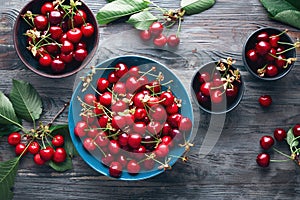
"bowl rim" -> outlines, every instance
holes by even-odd
[[[275,81],[281,79],[285,76],[291,71],[295,64],[295,62],[291,63],[286,70],[282,73],[273,77],[261,77],[253,71],[249,65],[248,64],[246,58],[246,47],[250,39],[251,38],[256,34],[259,32],[266,30],[272,30],[280,32],[282,32],[283,31],[279,29],[274,27],[268,26],[266,27],[262,27],[252,32],[247,38],[243,45],[242,56],[243,62],[247,71],[251,74],[256,78],[265,81]],[[283,33],[284,36],[290,41],[288,42],[293,42],[292,38],[286,33]],[[294,49],[292,49],[293,57],[296,57],[296,50]]]
[[[162,67],[178,80],[179,84],[180,82],[181,87],[185,88],[184,84],[181,81],[177,75],[169,68],[165,65],[158,61],[151,58],[145,56],[135,55],[120,55],[122,56],[118,56],[107,59],[103,61],[96,65],[95,66],[96,68],[107,63],[110,63],[116,60],[124,58],[130,58],[130,57],[142,59],[150,61],[155,63]],[[79,150],[81,151],[78,151],[77,144],[76,146],[78,138],[75,136],[74,131],[75,130],[71,130],[72,126],[69,125],[69,131],[70,133],[71,139],[73,143],[79,154],[86,163],[96,171],[110,178],[114,178],[115,177],[112,177],[107,174],[102,170],[93,165],[92,161],[94,161],[94,156],[91,160],[87,160],[86,155],[90,153]],[[136,177],[138,176],[124,177],[116,178],[118,180],[132,181],[143,180],[148,179],[163,173],[166,170],[160,169],[156,169],[149,172],[144,172],[145,176]],[[192,102],[187,91],[187,89],[184,89],[183,94],[187,97],[186,100],[187,101],[186,105],[188,106],[186,109],[190,111],[191,119],[193,125],[191,130],[189,134],[186,138],[188,140],[192,138],[192,135],[195,121],[194,120],[194,116],[193,107],[191,102]],[[72,103],[77,97],[75,96],[75,92],[79,90],[82,85],[82,81],[81,83],[80,81],[74,90],[72,95],[68,112],[68,123],[70,124],[71,123],[75,124],[75,120],[73,118],[73,108],[72,110],[73,103]],[[172,166],[177,162],[178,158],[171,161],[171,166]],[[89,73],[88,71],[86,75]]]
[[[27,11],[27,7],[39,0],[32,0],[28,2],[27,2],[19,12],[14,24],[13,29],[13,40],[14,48],[19,58],[26,67],[35,73],[43,77],[52,79],[65,78],[73,75],[77,73],[88,65],[94,56],[98,48],[100,38],[99,35],[99,29],[96,17],[95,16],[91,9],[89,8],[85,2],[81,0],[82,4],[81,6],[85,7],[91,15],[89,15],[95,23],[97,25],[94,27],[95,35],[95,40],[94,45],[95,45],[83,62],[86,64],[82,65],[82,63],[80,66],[72,71],[66,73],[60,74],[50,74],[46,73],[41,70],[39,70],[28,63],[24,56],[19,48],[19,44],[18,39],[15,39],[18,37],[17,33],[18,33],[17,29],[20,24],[22,19],[21,15]]]
[[[201,69],[210,65],[214,65],[219,61],[215,60],[217,61],[212,61],[202,64],[194,73],[192,77],[190,86],[191,94],[192,97],[197,106],[204,111],[211,114],[215,114],[219,115],[220,114],[224,114],[228,113],[233,110],[239,105],[243,98],[245,90],[245,82],[243,79],[241,73],[241,89],[239,93],[240,94],[233,105],[232,104],[231,108],[221,111],[212,111],[202,106],[198,101],[196,97],[196,93],[193,87],[193,83],[196,78],[197,75]],[[238,68],[233,66],[233,68],[238,69]]]

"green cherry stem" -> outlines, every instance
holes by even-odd
[[[284,153],[273,147],[273,150],[282,155],[292,160],[294,159],[290,156]]]

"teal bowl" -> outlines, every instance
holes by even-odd
[[[149,58],[138,56],[130,55],[126,55],[128,56],[123,56],[112,58],[101,63],[96,66],[96,69],[110,68],[114,67],[117,63],[122,62],[129,66],[137,66],[144,71],[150,70],[153,66],[156,67],[156,72],[162,72],[164,76],[164,81],[162,82],[167,82],[169,79],[174,81],[169,85],[172,89],[172,91],[175,97],[182,100],[182,106],[180,110],[181,115],[189,118],[193,124],[194,119],[192,105],[190,99],[186,90],[184,86],[177,76],[169,69],[162,64],[156,61]],[[80,116],[81,108],[81,104],[77,97],[84,98],[85,94],[91,93],[95,93],[93,89],[90,86],[86,91],[82,92],[83,83],[81,82],[77,87],[74,92],[72,96],[71,103],[69,109],[68,119],[69,123],[69,129],[72,141],[79,154],[88,165],[95,170],[100,173],[106,176],[110,176],[108,167],[102,164],[100,154],[93,153],[88,151],[84,148],[82,138],[80,138],[74,134],[74,130],[76,123],[82,120]],[[157,164],[152,170],[148,171],[142,171],[137,174],[133,175],[125,171],[123,171],[121,176],[117,179],[124,180],[140,180],[150,178],[162,173],[166,170],[162,169],[159,169]],[[177,161],[178,157],[182,156],[185,151],[184,147],[179,147],[179,146],[171,149],[168,155],[172,155],[169,165],[172,166]],[[94,75],[92,80],[91,85],[96,86],[98,78],[103,77],[107,78],[108,74],[113,70],[111,69],[107,69],[105,70],[96,70],[96,74]],[[192,129],[185,136],[187,141],[191,139]],[[146,75],[149,81],[154,80],[153,76],[149,75]]]

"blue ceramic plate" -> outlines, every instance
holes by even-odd
[[[164,75],[164,79],[162,83],[167,82],[170,80],[174,81],[169,85],[172,91],[176,98],[182,100],[182,107],[180,108],[180,112],[184,117],[188,117],[192,122],[194,121],[192,105],[187,92],[185,88],[181,82],[174,73],[170,71],[167,67],[156,61],[145,57],[137,56],[120,56],[105,61],[96,66],[96,69],[103,68],[112,68],[119,62],[125,63],[128,67],[133,66],[138,66],[143,71],[147,71],[154,66],[156,67],[156,72],[160,72]],[[87,164],[91,166],[95,170],[103,174],[104,175],[109,176],[109,168],[101,163],[101,156],[98,154],[89,152],[85,150],[83,146],[82,139],[74,134],[74,128],[77,122],[82,120],[80,116],[81,108],[81,104],[77,97],[84,98],[85,94],[90,93],[95,93],[93,89],[90,86],[86,91],[82,92],[82,86],[83,88],[82,81],[77,87],[73,94],[70,105],[68,118],[70,134],[73,142],[79,154]],[[148,171],[142,171],[136,175],[132,175],[125,171],[123,171],[120,180],[140,180],[149,178],[157,175],[165,171],[162,169],[158,169],[159,164],[156,164],[152,170]],[[180,147],[178,146],[171,149],[169,153],[171,160],[169,164],[171,167],[177,160],[184,152],[184,147]],[[96,73],[93,77],[91,84],[96,87],[97,78],[103,77],[107,78],[108,74],[113,70],[106,69],[108,70],[96,70]],[[191,137],[192,129],[190,132],[185,134],[186,140],[189,140]],[[154,80],[153,76],[147,75],[149,81]]]

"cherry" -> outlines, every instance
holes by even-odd
[[[220,90],[214,90],[211,95],[211,99],[212,103],[217,104],[221,103],[223,100],[223,92]]]
[[[249,49],[251,50],[247,51],[246,55],[248,59],[252,62],[257,62],[258,60],[258,56],[255,50],[253,49]]]
[[[99,92],[103,92],[106,91],[109,85],[109,81],[105,78],[99,78],[97,82],[97,89]]]
[[[145,41],[149,41],[151,38],[151,34],[149,30],[143,30],[141,31],[140,31],[139,35],[142,40]]]
[[[275,60],[276,54],[276,50],[273,48],[272,47],[267,55],[266,53],[265,59],[269,62],[271,62]]]
[[[126,168],[128,162],[126,156],[122,155],[119,155],[117,158],[117,162],[119,162],[122,166],[122,168]]]
[[[266,54],[270,51],[271,47],[271,46],[268,42],[264,41],[261,41],[257,43],[255,48],[257,53],[261,55],[265,55]]]
[[[81,29],[83,36],[88,37],[86,38],[93,36],[94,32],[94,26],[90,23],[85,23],[87,24],[83,24],[81,27]]]
[[[165,143],[161,143],[156,147],[155,152],[156,156],[160,158],[166,157],[168,155],[169,151],[168,145],[164,144]]]
[[[87,137],[91,138],[95,138],[98,134],[98,132],[96,128],[94,128],[90,129],[87,133]]]
[[[155,80],[151,82],[147,85],[151,88],[149,89],[154,93],[160,93],[161,91],[161,86],[159,82],[160,81]]]
[[[226,94],[227,98],[231,98],[232,99],[236,97],[239,91],[239,88],[237,86],[233,85],[230,86],[232,87],[227,87],[226,90]]]
[[[170,136],[163,136],[162,139],[162,143],[169,146],[169,147],[173,147],[174,145],[172,141],[172,137]]]
[[[274,141],[273,137],[269,136],[262,136],[260,140],[260,145],[264,150],[268,150],[269,149],[274,145]]]
[[[268,167],[270,162],[270,155],[266,153],[262,153],[258,154],[258,155],[256,159],[257,164],[262,167]]]
[[[41,157],[44,161],[48,161],[52,159],[54,153],[54,149],[52,147],[48,146],[46,148],[42,149],[41,149],[39,153]]]
[[[210,102],[210,97],[206,95],[203,95],[201,91],[199,91],[196,95],[196,97],[199,103],[204,106],[207,107],[209,106],[211,101]]]
[[[52,55],[57,55],[58,54],[60,49],[59,50],[59,46],[55,43],[50,43],[45,46],[47,52]]]
[[[28,147],[28,151],[32,154],[34,155],[38,153],[39,153],[40,150],[40,146],[38,142],[34,141],[30,143]]]
[[[61,49],[60,49],[62,53],[68,54],[69,53],[73,51],[74,50],[74,46],[73,43],[69,42],[71,41],[65,40],[64,40],[61,46]]]
[[[139,147],[141,143],[142,139],[140,134],[137,134],[133,133],[135,134],[130,134],[128,138],[128,144],[131,148],[135,149]]]
[[[51,65],[51,69],[52,69],[54,73],[58,73],[63,71],[65,68],[65,63],[59,58],[54,58],[56,59],[52,60]]]
[[[46,29],[48,25],[48,21],[47,17],[46,17],[43,15],[37,15],[34,19],[34,24],[37,29],[37,30],[41,31]]]
[[[122,172],[122,165],[118,162],[115,161],[111,162],[111,163],[109,167],[109,172],[110,176],[115,177],[116,177],[116,178],[121,176]]]
[[[179,109],[178,105],[175,103],[174,103],[171,105],[166,107],[166,110],[169,115],[175,114],[178,113]]]
[[[151,34],[151,35],[155,36],[159,36],[163,31],[164,27],[163,27],[162,23],[158,22],[153,22],[149,28],[149,30]]]
[[[136,174],[140,172],[140,164],[135,160],[130,160],[127,165],[127,169],[128,173],[132,174]]]
[[[113,154],[107,153],[106,156],[105,156],[101,158],[101,162],[106,166],[111,166],[109,165],[113,162],[114,158],[112,155]]]
[[[165,106],[169,106],[173,104],[174,102],[175,97],[174,96],[172,93],[173,92],[167,91],[163,91],[165,92],[162,92],[160,96],[160,100],[162,101],[161,104]]]
[[[67,154],[64,148],[60,147],[56,149],[53,155],[53,156],[52,160],[56,163],[61,163],[65,161],[67,157]]]
[[[138,93],[137,93],[134,95],[132,100],[134,105],[138,108],[144,108],[144,104],[143,100],[145,96],[146,95],[141,92],[140,92]]]
[[[167,121],[169,125],[173,128],[178,128],[178,124],[179,125],[182,118],[182,115],[178,113],[176,114],[174,114],[167,117]]]
[[[167,37],[165,35],[161,34],[160,35],[155,38],[154,37],[153,44],[158,47],[162,47],[166,45],[167,41]]]
[[[297,125],[294,125],[293,129],[293,133],[295,137],[296,137],[300,136],[300,124],[295,124]]]
[[[263,32],[259,34],[258,34],[256,38],[258,42],[259,41],[269,41],[269,36],[267,32]]]
[[[162,129],[162,134],[163,136],[167,136],[171,134],[168,133],[171,131],[171,126],[166,122],[165,122]]]
[[[275,61],[275,65],[279,68],[284,68],[286,65],[286,60],[284,59],[286,59],[284,55],[279,55]]]
[[[165,107],[159,104],[155,104],[157,105],[153,105],[150,110],[149,115],[152,120],[156,121],[165,122],[167,118],[167,113],[165,108],[163,108]],[[174,114],[177,113],[176,111]]]
[[[263,95],[259,97],[259,102],[261,106],[265,107],[269,107],[272,103],[272,99],[270,95]]]
[[[114,155],[118,154],[120,150],[120,146],[118,142],[115,140],[110,140],[109,145],[108,143],[109,152]]]
[[[46,15],[50,12],[54,10],[54,6],[53,3],[49,2],[47,2],[43,4],[41,8],[41,14]]]
[[[81,62],[87,57],[88,53],[86,49],[77,49],[74,54],[74,56],[75,60]]]
[[[278,141],[280,142],[284,140],[287,136],[287,134],[285,130],[281,128],[276,128],[274,131],[274,138]]]
[[[62,37],[63,33],[63,31],[61,27],[59,26],[50,26],[49,31],[51,38],[55,39],[53,40],[58,40]]]
[[[170,35],[167,40],[167,42],[168,46],[173,47],[177,47],[178,46],[180,42],[180,38],[178,37],[176,36],[178,35]]]
[[[122,100],[119,100],[111,106],[111,110],[114,112],[124,112],[128,107],[126,103]]]
[[[100,118],[99,116],[98,123],[101,128],[105,128],[106,127],[109,120],[109,117],[106,115],[102,115]]]
[[[84,148],[88,151],[90,151],[90,152],[95,150],[96,148],[96,146],[93,139],[92,138],[88,138],[88,137],[84,139],[83,144]]]
[[[138,66],[132,66],[128,71],[128,75],[130,76],[139,77],[140,76],[139,72],[140,70]]]
[[[118,62],[115,66],[116,69],[115,70],[116,76],[120,78],[125,75],[128,71],[128,68],[126,64],[121,62],[119,64]]]
[[[151,121],[148,125],[147,127],[147,131],[151,134],[154,135],[158,135],[162,128],[162,126],[160,122],[155,121]]]
[[[143,108],[137,108],[134,113],[134,116],[136,120],[143,120],[147,115],[147,111]]]
[[[187,132],[191,130],[192,128],[192,121],[187,117],[182,117],[178,125],[179,130],[183,132]]]
[[[77,49],[87,49],[87,46],[85,42],[79,41],[81,42],[77,43],[76,48]]]
[[[133,131],[140,134],[140,135],[144,135],[146,131],[147,127],[145,123],[141,121],[139,122],[134,123],[133,127]]]
[[[73,43],[77,43],[81,40],[82,36],[82,33],[80,29],[78,28],[74,28],[70,30],[67,32],[67,39]]]
[[[55,135],[52,139],[52,144],[56,147],[60,147],[64,145],[64,137],[62,135],[59,134]]]
[[[144,165],[143,165],[146,170],[150,170],[154,168],[155,164],[155,161],[152,159],[148,159],[144,160]]]
[[[202,84],[200,88],[201,95],[202,94],[206,96],[210,96],[210,92],[212,85],[212,83],[210,82],[206,82]]]
[[[85,95],[84,98],[84,102],[89,105],[94,105],[94,103],[95,103],[97,99],[95,95],[90,93],[89,93]]]
[[[115,115],[117,116],[113,116],[111,124],[112,127],[116,129],[123,129],[126,125],[126,121],[124,116],[123,116]]]
[[[110,72],[108,76],[108,81],[113,84],[114,83],[118,82],[119,79],[116,75],[115,71],[111,72]]]
[[[77,123],[74,129],[74,134],[79,137],[83,137],[87,134],[86,133],[85,129],[88,129],[88,124],[84,121],[81,121],[77,122]]]
[[[7,141],[8,139],[8,144],[13,145],[11,146],[15,146],[21,142],[21,134],[17,132],[14,132],[9,135]]]
[[[198,77],[200,85],[201,84],[202,84],[209,81],[210,79],[210,74],[207,72],[202,72],[204,73],[200,73]]]
[[[274,48],[278,47],[278,42],[280,39],[281,38],[277,35],[271,35],[269,41],[270,45]]]
[[[39,65],[43,67],[50,67],[52,62],[52,58],[51,57],[49,54],[43,54],[45,55],[41,55],[39,59]]]
[[[125,83],[119,81],[119,82],[116,83],[113,87],[113,92],[117,94],[121,94],[125,95],[126,93],[126,87]]]
[[[102,131],[96,136],[95,141],[95,142],[99,147],[103,147],[108,145],[109,141],[109,138],[108,140],[106,132]]]
[[[277,75],[278,74],[278,70],[276,66],[272,64],[268,64],[266,68],[266,75],[270,77],[273,77]]]
[[[141,145],[136,149],[134,149],[134,151],[132,152],[134,152],[133,156],[137,159],[140,160],[144,158],[144,154],[146,153],[146,149],[145,146]]]
[[[128,134],[124,132],[125,133],[120,134],[118,137],[118,141],[121,146],[126,146],[128,144],[128,140],[129,136]]]
[[[40,165],[44,165],[45,163],[46,162],[42,159],[40,154],[38,153],[36,154],[35,154],[33,159],[35,163],[35,164]]]
[[[55,25],[60,23],[61,22],[63,17],[61,12],[57,10],[54,10],[49,13],[49,17],[48,17],[49,19],[49,23],[50,21],[51,25]]]
[[[26,145],[23,143],[18,143],[15,147],[15,154],[18,156],[22,154],[25,150],[26,149]],[[24,155],[26,153],[25,151]]]
[[[112,96],[111,92],[105,92],[100,96],[99,100],[100,104],[105,106],[109,106],[111,104],[112,100]]]
[[[78,9],[73,17],[74,22],[76,26],[79,26],[86,22],[87,18],[87,16],[85,12],[86,11],[84,11],[80,9],[79,10]]]
[[[133,93],[141,86],[139,82],[138,83],[138,78],[134,77],[129,77],[126,81],[125,85],[126,89],[129,93]]]
[[[71,63],[73,60],[73,56],[74,58],[73,52],[71,52],[67,54],[62,53],[59,55],[60,59],[67,64],[67,63]]]

